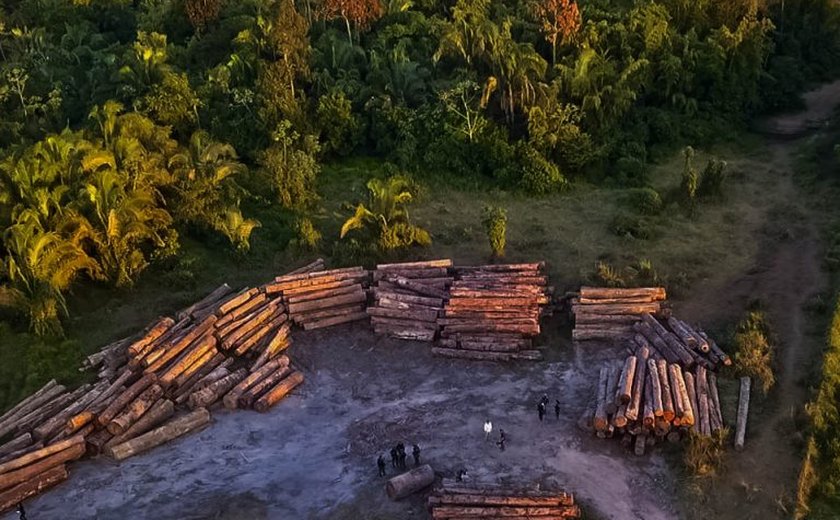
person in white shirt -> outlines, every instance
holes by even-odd
[[[492,432],[493,427],[491,422],[489,419],[484,422],[484,427],[483,427],[485,435],[485,441],[488,441]]]

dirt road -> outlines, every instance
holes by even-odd
[[[546,364],[504,365],[448,361],[430,357],[428,346],[375,339],[363,326],[297,335],[291,356],[303,367],[307,379],[302,389],[263,416],[253,412],[215,412],[213,427],[117,465],[103,459],[74,464],[70,481],[27,504],[31,518],[96,519],[283,518],[425,518],[423,499],[389,502],[384,492],[384,480],[377,477],[375,459],[397,442],[421,445],[423,462],[429,462],[441,474],[451,476],[461,467],[467,468],[472,480],[497,482],[502,479],[560,485],[573,491],[582,501],[612,519],[666,520],[676,517],[670,499],[668,470],[660,456],[638,459],[621,455],[617,443],[597,442],[579,434],[575,424],[590,390],[591,365],[583,366],[567,350],[567,358]],[[561,420],[538,421],[535,406],[543,392],[562,401]],[[483,439],[482,424],[487,417],[510,438],[505,452]]]

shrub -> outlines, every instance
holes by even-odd
[[[615,164],[615,177],[619,185],[624,186],[636,186],[644,184],[647,180],[647,166],[645,162],[635,157],[624,156],[618,159]]]
[[[683,453],[683,461],[689,473],[695,476],[701,476],[710,477],[719,473],[723,467],[724,463],[724,457],[726,452],[725,445],[725,441],[728,434],[728,430],[724,429],[710,437],[701,436],[694,431],[689,431],[688,440]]]
[[[764,312],[757,310],[753,310],[738,324],[733,339],[733,343],[735,350],[735,362],[737,371],[743,376],[749,376],[761,383],[761,387],[764,394],[768,392],[775,382],[773,367],[774,348],[772,342],[772,334]]]
[[[662,211],[664,204],[660,195],[655,189],[648,187],[631,190],[630,203],[634,210],[643,215],[657,215]]]
[[[594,276],[595,282],[608,287],[624,287],[626,283],[622,276],[620,271],[607,262],[599,261],[596,267],[596,271]]]
[[[351,103],[342,90],[334,90],[319,99],[316,114],[317,123],[321,133],[321,139],[323,152],[328,155],[348,156],[358,144],[362,136],[362,124],[358,116],[353,114]]]
[[[566,187],[567,182],[556,165],[547,159],[538,151],[530,145],[522,145],[517,147],[518,164],[521,171],[520,187],[530,194],[535,195],[544,195]]]
[[[485,228],[492,253],[493,258],[503,258],[505,254],[506,238],[507,213],[506,209],[498,207],[488,206],[484,208],[482,222]]]
[[[615,216],[610,228],[613,233],[620,236],[646,240],[652,237],[653,233],[647,220],[643,217],[621,213]]]
[[[719,196],[723,196],[723,184],[727,176],[726,171],[727,162],[714,158],[709,160],[701,176],[699,186],[697,190],[697,194],[702,197]]]
[[[685,163],[680,186],[680,193],[683,205],[685,206],[689,214],[692,215],[695,209],[698,184],[698,176],[696,171],[693,166],[693,162],[694,150],[689,146],[684,149]]]
[[[322,234],[317,230],[312,222],[309,218],[303,217],[295,220],[294,227],[297,235],[294,241],[295,245],[300,249],[306,251],[316,251],[322,239]]]
[[[315,187],[315,180],[320,171],[316,158],[319,147],[316,139],[311,136],[301,137],[291,129],[291,123],[287,121],[282,121],[273,135],[275,143],[263,152],[260,156],[259,161],[261,168],[270,180],[279,203],[287,209],[298,209],[305,208],[317,199]]]

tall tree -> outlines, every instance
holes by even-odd
[[[552,64],[556,64],[556,51],[558,42],[569,42],[579,30],[581,25],[581,16],[575,0],[539,0],[534,6],[536,16],[541,25],[541,31],[546,39],[552,45]]]
[[[380,18],[383,13],[382,7],[379,0],[324,0],[320,11],[320,15],[323,19],[330,20],[340,18],[344,20],[351,45],[353,44],[353,37],[351,29],[351,22],[355,25],[357,32],[364,30],[374,21]]]
[[[222,0],[185,0],[184,5],[187,16],[197,35],[201,35],[209,23],[215,22],[218,18],[221,10]]]

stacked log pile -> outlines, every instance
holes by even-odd
[[[710,437],[724,428],[714,364],[706,357],[685,354],[680,356],[670,348],[677,345],[677,340],[659,335],[664,325],[646,313],[640,323],[645,334],[640,333],[625,342],[628,354],[620,364],[608,364],[600,369],[594,408],[587,411],[581,419],[581,426],[594,432],[600,438],[619,437],[639,455],[644,454],[646,447],[664,439],[676,443],[690,431],[702,436]],[[711,353],[710,338],[705,336],[706,345]]]
[[[322,270],[280,276],[265,286],[266,294],[272,297],[280,297],[285,304],[291,320],[305,330],[317,329],[364,319],[368,317],[365,311],[367,299],[366,289],[368,285],[369,273],[360,266],[342,269]]]
[[[533,339],[540,334],[541,307],[548,303],[551,290],[547,286],[543,263],[513,264],[454,268],[455,278],[449,292],[449,298],[444,307],[443,317],[438,319],[441,337],[433,353],[444,357],[500,361],[519,359],[537,360],[542,359],[541,353],[533,348]]]
[[[665,289],[661,287],[621,288],[604,288],[583,286],[580,290],[580,294],[572,299],[572,312],[574,316],[573,340],[578,341],[598,340],[596,341],[622,340],[632,337],[635,333],[633,327],[641,318],[642,314],[667,315],[667,308],[663,306],[666,299]]]
[[[454,279],[448,274],[453,262],[448,259],[392,264],[378,264],[373,274],[374,286],[373,290],[374,304],[367,309],[375,333],[398,339],[432,342],[435,338],[439,328],[438,319],[448,295],[448,290]]]
[[[86,455],[93,456],[104,453],[119,461],[206,426],[210,421],[209,407],[234,393],[235,408],[251,408],[264,413],[303,381],[303,375],[292,368],[289,359],[281,353],[289,344],[289,323],[282,297],[269,295],[265,286],[235,291],[225,284],[201,300],[170,317],[159,317],[138,334],[108,345],[84,360],[82,370],[99,369],[99,381],[71,391],[53,380],[0,417],[0,504],[1,512],[67,478],[66,463]],[[308,268],[323,269],[322,260]]]
[[[558,520],[572,518],[580,518],[581,514],[579,506],[575,504],[573,496],[569,493],[540,490],[511,489],[499,486],[469,486],[465,484],[449,484],[433,493],[428,500],[429,511],[434,520],[453,520],[531,518],[543,520]]]

